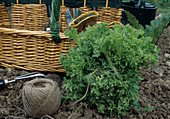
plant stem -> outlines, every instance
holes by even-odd
[[[100,69],[98,68],[96,68],[95,71],[93,71],[90,75],[88,79],[88,83],[86,91],[83,97],[80,99],[76,101],[75,102],[73,105],[73,110],[71,114],[67,119],[70,119],[72,115],[75,110],[75,105],[79,102],[83,100],[86,96],[88,92],[89,88],[90,80],[91,76],[97,71]]]
[[[160,35],[155,43],[155,45],[156,45],[160,38],[160,37],[164,30],[166,26],[166,24],[162,30]],[[154,45],[154,47],[155,47],[155,46]]]
[[[113,64],[110,58],[107,53],[104,53],[105,56],[109,64],[114,72],[118,78],[118,79],[122,80],[123,78],[122,77],[117,70],[117,68],[113,66]]]

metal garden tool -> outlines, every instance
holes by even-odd
[[[14,82],[18,80],[31,78],[36,77],[41,77],[46,78],[46,76],[45,75],[38,72],[34,72],[24,75],[22,75],[17,77],[12,80],[5,79],[1,80],[0,78],[0,87],[3,86],[7,85],[6,84]]]
[[[10,13],[11,9],[11,4],[9,3],[4,5],[7,7],[7,8],[10,21],[11,28],[13,29],[12,19],[11,16],[11,11]]]
[[[79,16],[81,15],[81,10],[77,8],[73,8],[69,9],[68,9],[65,14],[66,16],[68,28],[70,25],[73,21],[75,19]],[[72,10],[72,13],[71,11]],[[73,15],[72,16],[72,14],[73,14]]]

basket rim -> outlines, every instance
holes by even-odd
[[[16,34],[21,35],[25,36],[23,35],[28,36],[29,35],[39,37],[45,37],[51,40],[52,40],[51,37],[51,35],[49,31],[37,31],[23,30],[14,29],[8,28],[0,28],[0,33],[11,34]],[[60,35],[60,39],[68,39],[69,37],[64,34],[65,33],[60,32],[59,35]]]

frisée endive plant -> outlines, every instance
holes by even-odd
[[[140,71],[139,70],[139,66],[148,66],[148,62],[155,64],[159,57],[158,56],[159,48],[153,44],[151,44],[152,39],[149,37],[144,37],[145,32],[142,29],[138,30],[129,25],[116,25],[111,29],[107,28],[107,22],[102,24],[94,25],[93,27],[87,26],[86,31],[78,34],[76,29],[66,30],[65,34],[70,36],[68,37],[76,41],[77,46],[64,56],[60,55],[61,63],[64,67],[69,78],[67,80],[65,77],[65,83],[62,87],[71,91],[64,96],[65,101],[68,99],[75,100],[79,99],[85,94],[88,83],[88,79],[90,75],[91,76],[89,82],[89,90],[86,96],[83,101],[87,103],[91,108],[97,108],[98,112],[112,116],[116,116],[125,115],[127,111],[139,104],[138,103],[138,91],[139,89],[138,82],[143,79],[139,76]],[[95,73],[93,71],[97,69],[98,69]],[[91,74],[93,72],[93,76]]]

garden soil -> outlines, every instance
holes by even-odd
[[[170,119],[170,63],[170,27],[168,27],[162,35],[157,45],[160,47],[160,52],[159,54],[160,58],[157,66],[150,65],[148,69],[144,67],[140,68],[141,72],[141,76],[145,79],[140,82],[139,97],[139,101],[142,109],[141,113],[138,113],[138,110],[134,109],[130,110],[128,115],[119,118],[124,119]],[[32,79],[20,80],[13,83],[7,85],[7,86],[0,89],[0,119],[35,119],[28,116],[24,110],[21,94],[22,89],[25,82]],[[44,119],[67,119],[71,115],[70,119],[118,119],[116,118],[110,118],[100,114],[94,109],[89,109],[85,103],[81,102],[77,105],[74,111],[71,111],[74,109],[62,102],[60,108],[52,115],[47,115],[41,118]],[[0,79],[13,79],[18,76],[25,74],[30,73],[30,71],[21,70],[19,69],[0,67]],[[41,72],[47,76],[47,78],[51,79],[57,82],[60,87],[62,96],[65,92],[62,88],[64,73]],[[148,106],[154,109],[145,111]]]

